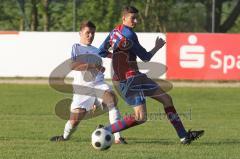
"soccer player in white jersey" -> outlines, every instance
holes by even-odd
[[[71,56],[72,62],[71,68],[74,72],[74,76],[73,87],[74,92],[73,99],[71,105],[71,112],[70,117],[65,126],[63,134],[59,136],[55,136],[50,139],[52,141],[65,141],[69,139],[71,135],[76,129],[81,120],[89,117],[89,114],[92,114],[93,110],[101,108],[109,111],[109,120],[111,124],[115,122],[121,118],[119,111],[116,106],[117,104],[117,98],[110,86],[104,82],[104,75],[103,73],[105,69],[102,65],[102,61],[101,57],[97,53],[100,51],[95,47],[91,45],[94,38],[96,27],[91,21],[86,21],[81,24],[80,29],[80,43],[73,44]],[[126,144],[126,141],[121,137],[119,132],[114,134],[115,138],[115,143]],[[82,91],[76,90],[79,85],[88,87],[89,89]],[[95,88],[99,91],[94,91]]]

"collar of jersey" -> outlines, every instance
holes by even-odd
[[[81,44],[83,43],[79,42],[80,45],[86,47],[90,46],[92,45]]]

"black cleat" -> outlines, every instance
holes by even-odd
[[[125,139],[126,138],[120,137],[119,139],[115,140],[115,144],[128,144]]]
[[[194,140],[196,140],[204,134],[204,130],[194,131],[189,130],[187,133],[186,137],[182,139],[181,138],[181,143],[185,145],[189,144]]]
[[[64,139],[63,135],[59,136],[55,136],[51,138],[50,137],[50,141],[57,142],[66,141],[68,139]]]
[[[104,125],[100,124],[95,128],[97,129],[104,128]]]

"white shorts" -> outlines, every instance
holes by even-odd
[[[71,105],[70,111],[71,109],[71,111],[78,108],[82,108],[86,109],[86,111],[92,110],[94,105],[99,106],[101,106],[103,99],[102,99],[104,92],[108,90],[112,90],[112,88],[106,83],[102,81],[88,87],[90,87],[93,89],[89,89],[89,91],[83,95],[79,94],[75,94],[73,95],[73,99]],[[99,90],[97,91],[93,90],[95,89]]]

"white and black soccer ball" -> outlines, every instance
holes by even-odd
[[[91,139],[92,140],[91,142],[93,147],[98,150],[106,150],[110,148],[113,142],[114,138],[111,132],[108,131],[102,128],[100,128],[96,129],[92,134]]]

